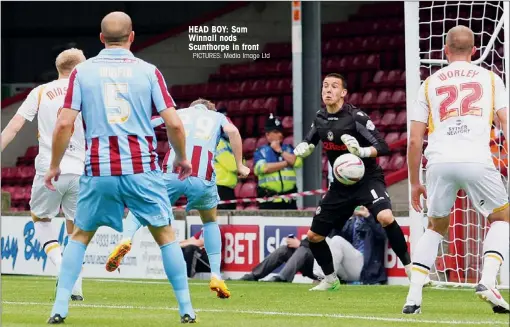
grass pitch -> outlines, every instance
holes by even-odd
[[[199,326],[241,326],[251,327],[318,326],[322,327],[333,326],[377,327],[382,326],[509,326],[509,315],[494,315],[488,305],[479,300],[472,290],[427,288],[424,292],[423,314],[405,317],[400,313],[407,293],[407,287],[393,286],[343,286],[339,292],[309,292],[310,285],[257,282],[228,282],[233,296],[227,300],[219,300],[208,289],[208,281],[189,281],[193,304],[198,314]],[[83,284],[85,301],[80,303],[73,302],[64,325],[73,326],[109,326],[113,327],[160,326],[180,326],[176,300],[167,281],[115,280],[85,279]],[[8,276],[2,277],[2,326],[43,326],[49,316],[54,297],[55,279],[43,277]],[[502,294],[508,301],[510,292],[506,291]]]

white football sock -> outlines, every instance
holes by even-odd
[[[419,240],[413,255],[413,264],[409,292],[407,297],[406,304],[410,304],[421,305],[423,285],[425,284],[431,268],[436,258],[439,245],[443,238],[443,236],[433,230],[427,229]]]
[[[325,276],[325,281],[332,284],[333,283],[338,279],[338,278],[335,272],[331,274]]]
[[[57,275],[60,271],[60,268],[62,260],[62,255],[60,246],[58,242],[57,232],[51,227],[51,222],[37,221],[34,225],[36,236],[44,250],[47,256],[50,260],[57,268]]]
[[[484,241],[483,246],[484,257],[483,264],[482,276],[480,283],[493,288],[495,286],[497,274],[504,259],[506,259],[502,256],[508,252],[510,232],[509,231],[509,222],[497,221],[492,223]]]
[[[82,287],[82,279],[81,272],[73,287],[71,295],[78,295],[83,296]]]

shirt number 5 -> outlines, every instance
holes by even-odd
[[[121,96],[121,94],[128,94],[128,83],[104,83],[105,90],[104,103],[106,109],[108,122],[111,124],[120,124],[124,123],[129,119],[131,112],[131,107],[128,101]]]

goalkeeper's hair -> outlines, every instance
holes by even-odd
[[[325,78],[330,77],[332,77],[340,79],[342,81],[342,85],[344,89],[347,89],[347,82],[344,76],[338,73],[330,73],[326,75]]]
[[[81,49],[72,48],[62,51],[57,57],[55,63],[57,70],[60,74],[69,74],[73,70],[75,66],[82,62],[86,60],[86,59]]]
[[[190,106],[191,107],[196,105],[201,104],[207,107],[207,109],[214,111],[216,111],[216,108],[214,103],[210,101],[205,99],[199,98],[191,103]]]

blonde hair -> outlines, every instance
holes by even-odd
[[[85,55],[84,57],[83,51],[75,48],[71,48],[64,51],[59,54],[56,59],[55,63],[57,70],[60,74],[69,74],[73,70],[75,66],[82,62],[86,60]]]
[[[215,104],[210,101],[205,99],[200,98],[194,101],[190,104],[190,107],[200,104],[205,105],[209,110],[216,111],[216,109]]]

